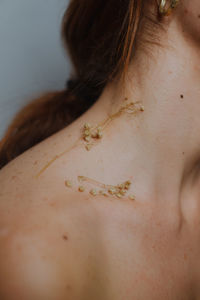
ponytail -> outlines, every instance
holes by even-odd
[[[22,109],[16,116],[11,124],[8,128],[6,133],[0,144],[0,169],[10,161],[28,149],[37,144],[67,126],[87,110],[93,103],[89,97],[85,95],[87,99],[86,102],[84,97],[77,97],[75,92],[72,91],[77,89],[74,81],[69,81],[70,88],[66,90],[46,93],[41,97],[33,101]]]

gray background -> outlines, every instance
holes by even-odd
[[[69,1],[67,0],[0,0],[0,139],[6,128],[17,111],[25,104],[39,95],[44,92],[63,88],[68,77],[71,67],[69,60],[62,46],[60,35],[61,20]]]

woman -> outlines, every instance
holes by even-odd
[[[200,184],[199,180],[200,138],[198,129],[200,125],[200,0],[147,0],[125,0],[93,1],[72,0],[63,20],[63,35],[74,66],[73,74],[66,91],[47,94],[26,107],[14,120],[1,143],[0,200],[0,299],[75,300],[85,299],[106,300],[185,300],[200,299]]]

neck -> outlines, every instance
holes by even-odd
[[[140,51],[140,55],[136,55],[134,62],[130,65],[125,87],[119,84],[113,83],[107,86],[98,101],[91,110],[94,120],[96,113],[97,119],[105,117],[109,114],[116,112],[123,103],[126,96],[130,101],[141,101],[145,108],[144,112],[140,112],[134,116],[125,114],[113,121],[114,126],[109,127],[110,132],[109,136],[112,136],[112,147],[115,147],[115,159],[117,159],[121,174],[125,174],[132,177],[138,192],[146,196],[153,195],[159,196],[160,195],[169,197],[170,193],[176,196],[179,194],[187,178],[196,168],[200,155],[200,136],[198,128],[200,128],[200,66],[199,45],[196,45],[181,33],[176,22],[172,21],[166,34],[163,38],[164,46],[153,50],[153,57],[145,54]]]

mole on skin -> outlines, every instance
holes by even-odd
[[[68,240],[68,239],[67,235],[63,235],[63,240]]]

